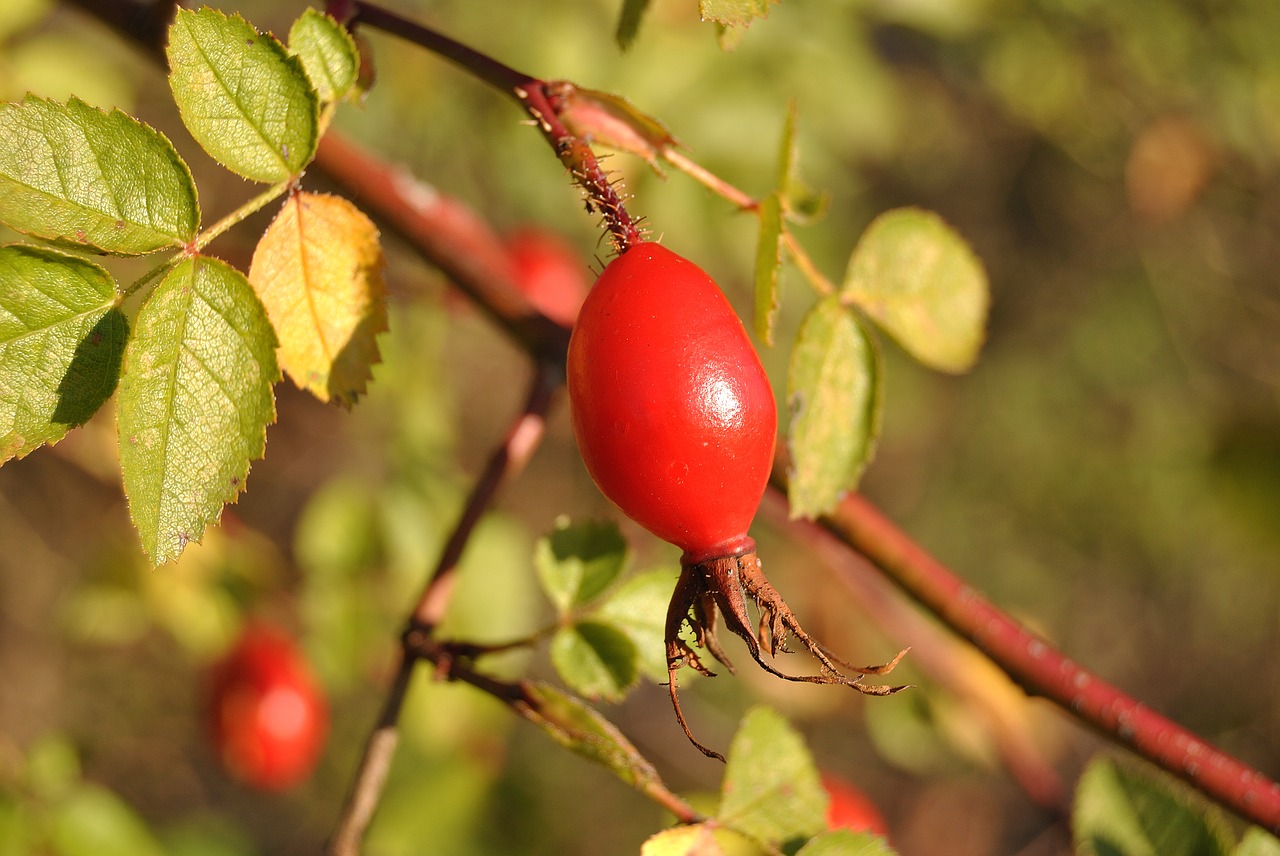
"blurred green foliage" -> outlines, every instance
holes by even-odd
[[[1264,770],[1280,769],[1280,561],[1280,50],[1280,5],[1264,0],[1105,3],[1056,0],[782,0],[726,54],[690,0],[652,0],[629,53],[612,42],[621,4],[566,0],[500,4],[440,0],[389,4],[530,73],[618,93],[664,122],[698,162],[751,193],[768,191],[789,98],[797,100],[800,171],[831,198],[827,215],[800,236],[827,276],[838,278],[861,231],[880,211],[909,203],[936,211],[970,241],[992,275],[993,313],[983,356],[964,378],[936,377],[888,346],[884,433],[864,490],[940,558],[1099,673]],[[392,325],[368,400],[347,416],[280,385],[280,416],[234,518],[176,566],[145,571],[111,467],[113,426],[94,422],[0,474],[0,678],[0,748],[0,764],[22,756],[33,788],[57,791],[66,842],[94,823],[134,849],[193,854],[313,853],[328,833],[383,687],[401,620],[455,520],[468,484],[520,403],[527,369],[501,335],[445,294],[441,279],[391,241]],[[659,810],[599,769],[556,748],[489,698],[419,676],[389,790],[371,834],[370,853],[608,854],[632,851],[664,822]],[[1037,811],[996,764],[992,738],[960,700],[920,673],[914,695],[866,702],[744,675],[686,682],[685,709],[714,745],[727,745],[737,713],[761,695],[799,721],[824,766],[851,772],[885,810],[902,854],[953,853],[1070,852],[1051,813]],[[506,228],[540,222],[576,240],[586,260],[606,252],[562,169],[511,103],[435,57],[369,32],[380,77],[361,107],[341,110],[335,126]],[[333,739],[317,778],[299,793],[265,800],[225,781],[199,734],[199,671],[251,612],[269,612],[299,630],[336,703]],[[534,578],[533,544],[560,516],[612,515],[580,468],[561,407],[539,455],[468,548],[451,631],[488,642],[519,638],[551,620]],[[161,75],[73,9],[26,1],[0,5],[0,95],[78,96],[138,113],[189,152]],[[691,181],[618,156],[610,159],[654,236],[708,269],[740,307],[749,306],[756,224]],[[767,571],[810,628],[858,661],[912,642],[868,625],[808,553],[762,524]],[[647,680],[609,715],[682,791],[713,790],[721,773],[684,743],[661,688]],[[787,289],[766,363],[779,390],[795,328],[815,298],[784,272]],[[191,159],[211,219],[235,207],[249,192],[196,154]],[[1043,725],[1041,750],[1071,777],[1095,738]],[[301,4],[215,2],[283,35]],[[642,569],[676,557],[627,527]],[[231,260],[248,261],[252,227],[212,246]],[[550,676],[545,650],[504,665]],[[0,800],[0,830],[15,828],[13,803]]]

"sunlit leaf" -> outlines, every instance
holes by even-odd
[[[1077,853],[1086,856],[1225,856],[1232,850],[1233,840],[1225,815],[1174,781],[1141,772],[1135,767],[1120,764],[1108,758],[1099,758],[1088,766],[1077,787],[1072,824]]]
[[[144,820],[117,795],[96,785],[85,785],[69,798],[56,806],[49,818],[49,833],[54,852],[61,856],[162,856],[163,851]]]
[[[281,182],[299,173],[313,158],[318,139],[318,99],[300,59],[290,54],[273,36],[259,33],[242,18],[205,8],[198,11],[179,10],[171,29],[167,51],[170,67],[169,82],[185,125],[201,146],[223,166],[246,178],[262,182]]]
[[[622,699],[638,677],[635,645],[622,630],[602,621],[581,621],[560,629],[553,637],[550,647],[551,660],[564,682],[575,692],[588,697],[616,701]]]
[[[763,856],[764,851],[752,842],[734,831],[723,827],[714,822],[683,825],[664,830],[652,836],[643,843],[640,856]]]
[[[884,838],[866,833],[857,833],[846,830],[837,830],[821,834],[811,840],[797,852],[796,856],[894,856],[895,852],[888,844]]]
[[[587,602],[602,593],[624,568],[627,560],[627,543],[613,522],[589,521],[572,523],[566,518],[560,518],[551,533],[538,541],[535,547],[534,560],[540,581],[549,598],[562,613]]]
[[[166,137],[118,110],[107,113],[74,98],[63,105],[29,95],[23,102],[0,104],[0,220],[17,230],[66,245],[84,246],[115,254],[140,254],[183,245],[195,235],[199,220],[196,192],[189,170]]]
[[[0,462],[24,456],[41,445],[58,442],[70,428],[84,423],[104,404],[116,387],[128,332],[127,321],[117,305],[116,285],[108,272],[89,261],[50,250],[20,245],[0,246]]]
[[[937,215],[929,211],[908,208],[892,210],[876,218],[862,236],[851,257],[841,295],[871,317],[909,353],[926,366],[949,372],[963,372],[973,365],[983,342],[989,302],[989,287],[985,270],[966,242]]]
[[[1231,856],[1280,856],[1280,840],[1258,827],[1252,827],[1246,831],[1243,839],[1233,852]]]
[[[771,5],[776,4],[780,0],[699,0],[699,9],[701,18],[729,27],[745,27],[751,24],[754,20],[767,17]]]
[[[788,402],[791,415],[788,445],[790,454],[789,497],[793,517],[812,517],[830,510],[845,492],[854,489],[873,452],[879,428],[880,400],[880,373],[878,352],[852,312],[832,296],[815,305],[804,319],[791,356],[788,378]]]
[[[777,713],[767,708],[754,708],[745,716],[730,745],[717,820],[760,841],[780,846],[807,839],[825,829],[825,809],[827,798],[811,756],[797,732]]]
[[[754,306],[753,310],[754,332],[759,340],[772,347],[774,323],[780,300],[779,272],[782,263],[783,229],[780,196],[774,193],[761,200],[759,213],[760,225],[755,264]]]
[[[207,524],[217,519],[224,504],[234,500],[243,488],[251,462],[263,455],[266,426],[275,419],[272,385],[280,377],[275,357],[275,340],[266,314],[245,277],[224,263],[204,256],[182,260],[157,286],[138,314],[135,333],[126,351],[118,401],[119,444],[124,485],[133,521],[149,559],[157,565],[177,557],[188,543],[200,539]]]
[[[335,102],[347,96],[355,87],[358,80],[360,61],[358,50],[350,33],[331,17],[313,8],[307,8],[292,26],[289,35],[289,48],[301,59],[306,72],[322,102]]]
[[[649,5],[650,0],[624,0],[615,35],[616,41],[621,49],[626,50],[632,46],[636,38],[645,13]]]
[[[616,727],[598,712],[578,699],[546,684],[533,684],[526,687],[532,704],[519,710],[523,716],[540,727],[559,744],[606,766],[631,787],[642,789],[648,785],[660,783],[660,777],[652,765]]]
[[[636,661],[640,673],[656,681],[665,681],[668,677],[665,643],[665,616],[679,573],[677,568],[650,571],[631,577],[611,591],[605,600],[593,614],[619,628],[631,639],[636,651]]]
[[[259,242],[248,275],[280,339],[279,363],[298,386],[321,398],[350,407],[366,389],[379,354],[376,336],[387,329],[387,311],[382,270],[384,262],[377,230],[373,223],[349,201],[335,196],[302,192],[291,196]]]

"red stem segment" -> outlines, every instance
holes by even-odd
[[[822,524],[884,571],[904,589],[978,647],[1029,693],[1049,698],[1080,719],[1198,789],[1246,819],[1275,833],[1280,832],[1280,785],[1090,673],[999,610],[896,527],[864,497],[851,494]]]

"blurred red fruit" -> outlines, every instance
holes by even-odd
[[[236,644],[211,670],[208,700],[209,726],[213,743],[228,773],[247,784],[263,790],[282,791],[299,783],[312,772],[321,753],[328,728],[327,703],[303,656],[291,638],[280,630],[261,624],[248,625]]]
[[[572,326],[590,286],[588,266],[574,248],[561,238],[551,233],[533,228],[524,228],[514,232],[506,238],[507,253],[514,269],[516,283],[524,294],[539,310],[552,319],[566,326]]]
[[[885,837],[888,833],[888,825],[873,802],[864,794],[851,784],[831,774],[821,773],[821,781],[830,798],[827,814],[827,824],[829,829],[847,829],[860,832],[868,832]]]

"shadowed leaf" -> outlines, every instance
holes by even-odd
[[[879,357],[874,343],[864,332],[856,317],[833,296],[815,305],[803,321],[792,355],[788,375],[788,399],[791,415],[788,446],[790,452],[789,497],[792,517],[812,517],[830,510],[845,492],[854,489],[873,452],[879,425],[880,397]]]
[[[0,462],[24,456],[41,445],[56,443],[71,428],[85,423],[105,402],[116,388],[129,325],[117,305],[116,284],[107,271],[88,261],[51,250],[21,245],[0,246]]]

